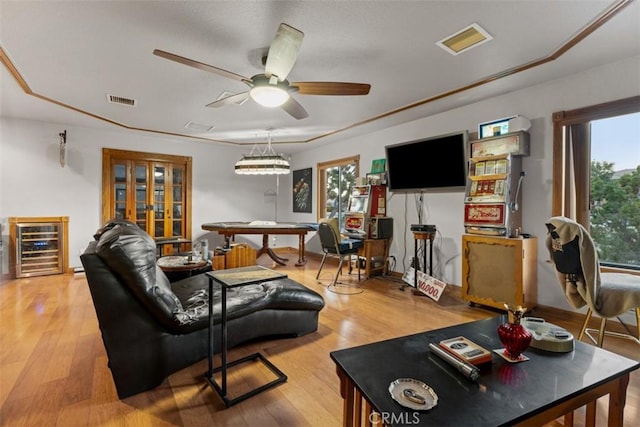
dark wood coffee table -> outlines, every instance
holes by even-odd
[[[341,394],[344,400],[344,426],[369,425],[380,420],[387,425],[472,426],[543,425],[565,415],[572,419],[572,411],[586,405],[586,426],[595,425],[596,399],[609,394],[608,426],[622,426],[626,393],[630,372],[640,368],[640,363],[600,348],[576,341],[574,351],[567,353],[553,353],[529,348],[524,354],[531,360],[515,364],[510,363],[494,353],[491,366],[481,372],[478,382],[470,381],[429,351],[428,344],[463,335],[484,348],[492,350],[502,347],[497,334],[497,327],[506,320],[504,315],[492,318],[329,353],[336,365],[341,384]],[[428,411],[416,411],[405,407],[393,400],[389,392],[389,385],[398,378],[411,378],[424,382],[434,390],[438,397],[437,405]]]

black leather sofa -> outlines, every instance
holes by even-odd
[[[157,387],[168,375],[208,357],[208,276],[201,274],[171,284],[156,264],[156,247],[152,238],[133,223],[121,221],[109,223],[99,230],[81,257],[108,357],[108,364],[120,399]],[[317,331],[319,311],[325,306],[321,295],[290,279],[283,279],[229,290],[227,297],[228,322],[227,326],[229,347],[262,337],[285,336],[299,336]],[[214,296],[214,352],[219,352],[220,323],[219,288]]]

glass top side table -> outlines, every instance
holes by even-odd
[[[262,353],[257,352],[230,362],[227,359],[227,309],[226,304],[227,290],[262,282],[286,278],[286,274],[279,273],[261,266],[251,266],[231,269],[217,270],[205,273],[209,279],[209,337],[208,370],[205,374],[206,382],[219,394],[227,408],[282,383],[286,382],[287,376],[267,359]],[[260,386],[233,398],[228,397],[227,372],[229,368],[254,360],[259,360],[277,377],[273,380]],[[214,344],[213,299],[213,287],[215,281],[221,288],[221,366],[213,368]],[[215,380],[214,375],[217,371],[221,373],[220,384]]]

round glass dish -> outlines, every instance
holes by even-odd
[[[437,405],[438,397],[434,390],[422,381],[410,378],[400,378],[390,383],[389,391],[393,399],[403,406],[415,410],[429,410]]]

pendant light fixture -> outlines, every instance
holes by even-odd
[[[241,159],[235,164],[235,173],[241,175],[276,175],[289,174],[290,170],[289,162],[280,154],[276,153],[271,144],[271,132],[268,131],[267,147],[262,151],[258,144],[254,145],[249,155],[243,155]]]

